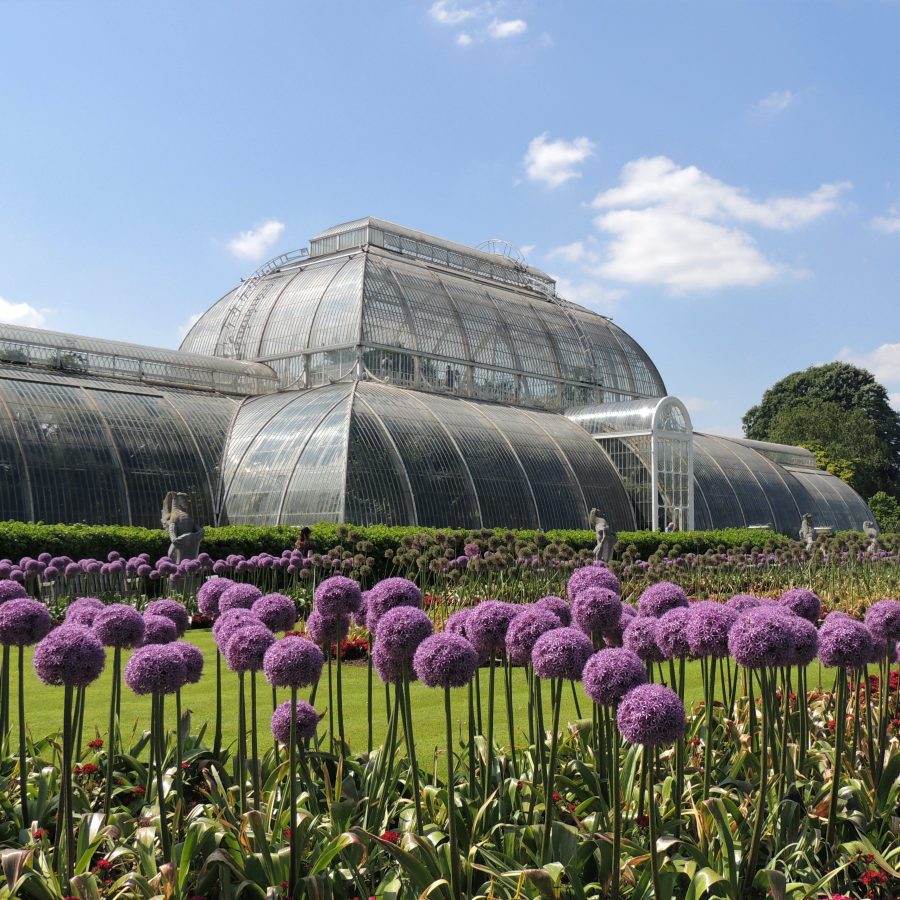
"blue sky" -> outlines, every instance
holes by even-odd
[[[0,318],[80,333],[176,347],[186,324],[267,257],[302,245],[324,226],[372,214],[471,245],[499,237],[524,249],[530,262],[558,277],[562,294],[610,315],[648,350],[672,392],[687,400],[697,428],[737,435],[741,415],[773,381],[798,368],[843,357],[867,365],[883,382],[900,408],[900,2],[582,2],[507,0],[404,3],[76,3],[5,0],[0,18]]]

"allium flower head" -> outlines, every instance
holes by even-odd
[[[220,651],[223,651],[233,633],[237,630],[248,625],[260,624],[260,620],[251,610],[240,608],[235,608],[222,613],[213,625],[212,631],[214,639]]]
[[[105,608],[105,604],[100,599],[84,597],[75,599],[67,608],[64,618],[65,624],[71,624],[87,626],[91,626],[97,614]]]
[[[0,605],[10,600],[24,598],[28,596],[26,589],[21,584],[16,581],[5,579],[0,581]]]
[[[257,599],[262,596],[262,591],[254,585],[245,583],[235,583],[230,586],[220,595],[218,605],[220,615],[232,609],[244,609],[249,610]]]
[[[204,661],[204,657],[202,651],[195,645],[191,643],[183,641],[179,641],[171,645],[179,652],[185,665],[186,671],[186,678],[185,683],[190,684],[194,684],[199,682],[202,676]]]
[[[324,656],[320,648],[313,642],[303,637],[285,637],[275,641],[266,652],[263,661],[263,670],[266,678],[273,687],[301,688],[315,684],[319,679],[324,663]]]
[[[463,637],[467,637],[466,630],[466,624],[472,609],[467,607],[459,610],[450,615],[445,624],[445,632],[456,634]]]
[[[273,593],[261,597],[255,601],[252,607],[252,611],[260,620],[263,624],[273,632],[284,632],[292,630],[297,620],[297,612],[295,603],[291,598],[279,593]]]
[[[560,678],[571,680],[580,680],[585,665],[593,652],[592,642],[581,630],[572,627],[563,627],[546,632],[538,638],[532,651],[532,664],[535,674],[541,679]]]
[[[363,591],[359,608],[353,613],[353,621],[358,627],[367,628],[368,601],[368,591]]]
[[[618,706],[616,717],[618,728],[623,737],[631,743],[647,746],[658,746],[674,743],[684,735],[686,715],[684,706],[676,692],[665,686],[657,684],[643,684],[628,692]]]
[[[513,665],[525,665],[530,663],[533,647],[538,638],[546,632],[561,627],[561,622],[550,608],[536,603],[531,606],[524,607],[520,613],[513,618],[508,627],[505,639],[506,652]]]
[[[150,603],[144,611],[146,615],[160,615],[170,619],[175,626],[178,637],[182,637],[186,632],[191,621],[186,607],[177,601],[169,599],[160,599]]]
[[[900,640],[900,601],[892,599],[878,600],[868,609],[865,615],[865,623],[872,632],[889,641],[895,641]]]
[[[213,577],[204,582],[197,592],[197,605],[200,613],[213,619],[217,618],[220,612],[219,607],[219,601],[223,593],[235,583],[226,577]]]
[[[549,595],[538,599],[534,605],[540,607],[547,608],[557,616],[562,626],[570,626],[572,619],[572,610],[568,602],[561,597],[553,595]]]
[[[579,592],[588,588],[604,588],[614,591],[616,595],[620,593],[620,585],[616,576],[603,563],[594,563],[575,570],[569,578],[567,584],[567,593],[569,601],[573,601]]]
[[[390,610],[399,606],[422,608],[422,594],[418,587],[406,578],[392,577],[380,581],[373,586],[368,593],[367,626],[372,634],[376,631],[378,623],[383,615]]]
[[[298,742],[312,739],[315,735],[319,721],[319,716],[315,708],[306,701],[298,700],[295,705],[295,735]],[[278,706],[273,713],[271,721],[271,730],[274,737],[285,746],[290,746],[291,702],[287,701]]]
[[[164,615],[143,615],[144,623],[144,630],[143,645],[160,644],[168,644],[178,639],[176,624],[169,618]]]
[[[817,657],[819,633],[812,621],[798,615],[784,616],[782,626],[790,633],[791,647],[787,660],[787,665],[802,666],[807,666]]]
[[[323,614],[318,609],[314,609],[306,621],[306,629],[311,640],[322,647],[328,647],[332,644],[338,643],[348,635],[350,626],[350,616],[342,614]]]
[[[427,637],[416,649],[413,660],[413,669],[418,678],[428,687],[456,688],[465,686],[472,678],[478,665],[478,654],[469,642],[463,637],[448,632],[444,632]]]
[[[691,655],[696,658],[713,657],[724,657],[728,655],[728,634],[738,615],[737,611],[725,604],[709,601],[699,601],[690,608],[690,617],[684,629]]]
[[[605,642],[608,647],[617,648],[623,646],[623,641],[624,631],[630,621],[637,616],[636,608],[623,602],[619,621],[613,628],[605,629],[602,633]]]
[[[315,608],[324,616],[349,616],[358,610],[362,599],[360,585],[353,579],[338,575],[323,580],[316,588],[314,597],[315,601]]]
[[[145,625],[144,617],[134,608],[125,604],[117,603],[106,607],[96,615],[93,622],[92,629],[104,646],[121,648],[125,649],[139,647],[144,639]]]
[[[825,619],[819,633],[818,657],[825,666],[849,669],[860,668],[868,664],[873,655],[874,643],[868,628],[861,622],[848,617],[833,618],[831,613]]]
[[[384,662],[390,661],[396,666],[402,668],[405,664],[410,671],[415,650],[433,631],[433,624],[429,616],[421,610],[413,607],[396,607],[383,615],[379,622],[375,646]]]
[[[124,679],[129,688],[138,695],[150,694],[162,695],[174,693],[186,684],[187,674],[186,665],[180,652],[174,644],[154,644],[137,649],[127,663],[124,672]]]
[[[619,648],[607,648],[593,654],[586,663],[582,676],[585,693],[597,704],[608,705],[617,705],[631,689],[646,682],[645,666],[640,657],[628,650]]]
[[[656,633],[657,619],[647,616],[636,616],[629,621],[623,632],[623,647],[633,652],[645,662],[662,662],[664,657],[656,641]]]
[[[236,672],[258,671],[262,669],[265,654],[275,641],[274,634],[261,623],[254,625],[248,625],[235,631],[231,636],[224,648],[223,654],[230,669]]]
[[[738,613],[751,609],[759,607],[763,605],[762,599],[746,594],[738,594],[733,596],[726,602],[726,606]]]
[[[7,646],[16,646],[20,647],[33,645],[48,635],[53,627],[51,616],[46,606],[38,601],[28,598],[15,598],[0,605],[0,644]]]
[[[793,650],[791,634],[784,625],[786,615],[765,607],[758,607],[739,614],[729,633],[728,645],[729,651],[739,665],[750,669],[787,665]]]
[[[670,610],[658,619],[656,625],[656,642],[665,659],[677,659],[688,658],[691,652],[687,634],[687,627],[691,619],[692,612],[689,608],[677,607]]]
[[[672,609],[689,606],[689,601],[683,589],[674,583],[663,581],[652,585],[645,589],[640,596],[638,603],[638,615],[659,618]]]
[[[593,587],[589,586],[578,592],[575,596],[572,603],[572,621],[589,636],[614,628],[619,622],[621,618],[623,605],[617,593],[605,587]]]
[[[809,621],[815,625],[818,621],[821,611],[821,600],[813,591],[800,588],[795,588],[784,592],[778,601],[780,606]]]
[[[476,605],[471,611],[466,624],[466,636],[478,652],[486,657],[504,650],[507,628],[521,608],[514,605],[494,600],[486,600]]]
[[[38,644],[33,657],[33,664],[39,679],[45,684],[59,686],[86,687],[100,675],[105,663],[105,654],[102,644],[88,627],[74,624],[63,624],[53,630]]]

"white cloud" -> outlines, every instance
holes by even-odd
[[[559,259],[568,264],[574,264],[587,261],[596,261],[596,256],[592,251],[588,250],[584,241],[576,241],[571,243],[558,246],[550,250],[547,254],[547,259]]]
[[[0,322],[17,325],[36,327],[42,327],[46,320],[46,310],[36,308],[26,303],[15,303],[0,297]]]
[[[522,256],[526,258],[534,251],[536,245],[532,244],[526,244],[522,245],[518,248]]]
[[[741,285],[757,285],[775,277],[784,269],[764,256],[753,237],[740,226],[748,225],[783,231],[793,230],[818,219],[837,208],[840,195],[851,186],[846,182],[825,184],[806,195],[755,199],[744,190],[712,177],[695,166],[680,167],[668,158],[660,156],[634,160],[623,167],[618,186],[597,195],[591,205],[604,212],[594,220],[598,229],[610,237],[605,258],[596,271],[602,276],[630,283],[664,285],[677,293]]]
[[[496,40],[501,40],[520,35],[526,32],[528,26],[526,21],[522,19],[515,19],[505,20],[493,19],[489,24],[487,30],[489,37]]]
[[[717,400],[703,398],[689,395],[690,396],[679,396],[679,398],[687,407],[692,416],[697,413],[704,412],[717,407],[719,405]]]
[[[889,394],[889,401],[891,405],[895,410],[900,411],[900,391]]]
[[[558,295],[565,299],[600,312],[609,314],[613,312],[617,304],[626,294],[623,290],[606,286],[597,280],[589,277],[581,277],[573,279],[558,275],[552,275],[556,282]]]
[[[462,7],[450,0],[437,0],[430,8],[429,13],[432,18],[441,25],[446,25],[450,26],[457,25],[471,18],[476,15],[477,11],[473,8]]]
[[[870,223],[874,228],[887,234],[893,234],[900,233],[900,209],[893,207],[889,211],[889,215],[880,216],[873,218]]]
[[[581,173],[575,168],[594,154],[595,144],[586,137],[578,137],[571,141],[563,139],[549,140],[546,132],[531,140],[524,160],[527,176],[531,180],[543,182],[553,189],[573,178],[580,177]]]
[[[773,91],[758,103],[757,108],[762,112],[772,114],[777,114],[785,111],[796,101],[798,94],[792,90],[786,89]]]
[[[464,47],[468,46],[472,44],[473,40],[470,34],[464,32],[457,35],[456,42],[458,46]]]
[[[254,260],[260,260],[281,235],[285,227],[283,223],[273,219],[264,222],[259,226],[251,230],[242,232],[236,237],[228,242],[228,248],[233,255],[241,259]]]
[[[893,386],[900,386],[900,342],[891,344],[883,344],[869,352],[859,353],[849,348],[845,348],[838,354],[838,358],[862,367],[870,371],[879,382]]]
[[[178,328],[178,337],[181,342],[183,340],[196,322],[202,317],[203,313],[194,313],[189,318],[189,319]]]

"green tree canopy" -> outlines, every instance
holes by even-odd
[[[882,490],[892,495],[900,495],[900,415],[891,408],[885,388],[867,371],[846,363],[836,362],[790,374],[766,391],[760,404],[753,407],[742,417],[745,434],[750,438],[804,446],[816,453],[820,465],[847,481],[863,496],[868,497]]]

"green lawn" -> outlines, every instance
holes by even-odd
[[[183,692],[183,707],[192,711],[194,718],[192,731],[196,732],[201,722],[208,722],[207,743],[211,743],[215,711],[215,647],[209,630],[190,631],[187,639],[201,648],[206,660],[204,675],[199,684],[188,686]],[[26,725],[36,738],[60,730],[63,689],[43,685],[32,671],[30,650],[26,660]],[[414,682],[411,692],[416,743],[425,766],[431,753],[444,742],[443,704],[439,692]],[[355,750],[365,750],[367,737],[367,675],[365,665],[343,665],[345,723],[349,742]],[[105,738],[111,677],[108,664],[105,672],[87,691],[84,742],[98,734]],[[123,690],[122,715],[123,734],[144,730],[149,724],[150,698],[133,695],[126,686]],[[233,740],[237,730],[237,676],[227,670],[223,662],[224,733],[227,741]],[[258,676],[259,717],[258,732],[264,747],[270,739],[271,690],[260,672]],[[518,729],[527,728],[527,693],[524,670],[515,670],[514,675],[514,715]],[[374,681],[374,735],[377,744],[386,731],[385,691],[376,674]],[[508,743],[506,708],[501,678],[498,672],[495,735],[499,744]],[[702,696],[700,665],[691,662],[687,668],[686,695],[688,702],[698,702]],[[453,692],[453,711],[458,720],[465,721],[468,693],[462,689]],[[323,672],[316,699],[316,706],[321,713],[328,709],[327,667]],[[563,719],[577,719],[572,691],[564,691]],[[17,725],[15,650],[12,664],[13,674],[11,687],[13,736]],[[579,684],[576,688],[583,715],[589,715],[590,704]],[[482,669],[481,676],[485,707],[487,688],[487,669]],[[168,702],[169,722],[174,720],[174,702]],[[286,692],[279,692],[278,702],[288,699]],[[549,710],[549,687],[545,686],[546,703]],[[327,715],[321,727],[328,728]]]

